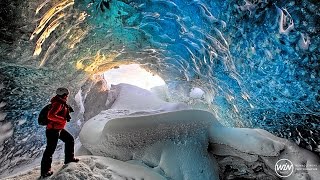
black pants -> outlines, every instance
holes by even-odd
[[[60,130],[52,129],[47,129],[46,131],[47,145],[42,158],[41,163],[41,173],[45,173],[51,169],[52,157],[53,154],[56,148],[58,141],[58,139],[62,140],[65,144],[65,162],[67,162],[73,159],[74,157],[74,139],[72,135],[67,131],[64,129]]]

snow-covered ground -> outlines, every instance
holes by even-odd
[[[78,163],[71,163],[67,165],[63,165],[63,161],[57,161],[53,162],[53,170],[55,172],[49,179],[61,180],[70,179],[118,179],[139,179],[160,180],[165,179],[160,175],[152,171],[145,167],[121,161],[106,157],[96,156],[80,156],[81,161]],[[36,165],[36,167],[19,175],[6,178],[8,180],[27,180],[40,179],[40,167]]]
[[[77,154],[80,158],[80,162],[62,165],[63,160],[57,161],[52,165],[56,173],[48,179],[173,179],[177,180],[184,179],[193,179],[198,180],[211,179],[223,179],[232,177],[258,179],[277,179],[275,172],[275,163],[281,159],[290,159],[295,167],[308,166],[317,166],[319,169],[295,169],[288,179],[317,179],[320,175],[320,160],[315,154],[300,148],[295,144],[284,139],[279,138],[261,129],[229,128],[220,124],[210,112],[192,109],[183,103],[168,103],[149,91],[127,84],[119,84],[110,88],[105,104],[110,109],[105,109],[86,122],[83,126],[79,136],[80,141],[77,145]],[[39,165],[25,170],[22,174],[12,176],[7,179],[39,179]],[[83,107],[94,106],[94,104],[88,104],[84,103]],[[228,168],[233,170],[233,174],[229,174]]]

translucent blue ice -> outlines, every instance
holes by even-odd
[[[122,61],[127,60],[136,62],[146,65],[164,77],[171,88],[179,86],[174,84],[183,84],[187,82],[192,86],[200,86],[213,97],[206,102],[211,103],[211,110],[216,112],[220,120],[231,126],[255,126],[261,124],[264,119],[264,115],[254,116],[254,114],[262,114],[269,111],[284,114],[304,114],[316,116],[320,116],[319,107],[319,33],[316,33],[319,28],[316,18],[312,13],[319,14],[319,10],[304,9],[316,5],[306,2],[284,1],[280,2],[268,1],[217,0],[213,1],[207,0],[139,0],[131,1],[103,0],[109,3],[108,9],[101,0],[80,0],[75,2],[79,11],[85,11],[90,15],[86,22],[91,31],[78,47],[78,51],[82,52],[90,48],[90,53],[102,49],[106,52],[116,51],[120,54],[116,59]],[[310,43],[306,47],[301,45],[303,37],[310,38]]]

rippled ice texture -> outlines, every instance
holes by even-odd
[[[190,89],[194,86],[201,86],[209,96],[204,100],[210,103],[212,109],[224,124],[234,126],[254,126],[263,124],[268,119],[282,118],[288,120],[298,121],[302,118],[319,118],[319,5],[306,1],[279,1],[257,0],[253,1],[231,0],[224,1],[194,0],[182,0],[166,1],[162,0],[110,1],[81,0],[74,2],[77,8],[88,13],[87,24],[88,34],[77,47],[80,55],[86,48],[86,53],[95,53],[99,50],[104,53],[116,52],[120,54],[115,58],[120,61],[137,61],[148,66],[164,76],[172,92],[176,92],[182,96],[186,93],[181,90],[181,85],[186,89]]]
[[[319,49],[320,11],[319,5],[314,1],[228,0],[176,0],[172,1],[158,0],[75,0],[73,8],[68,10],[62,24],[55,32],[61,35],[55,40],[45,41],[51,45],[40,54],[41,62],[53,65],[69,61],[76,62],[78,68],[94,72],[97,65],[101,69],[109,66],[111,61],[120,63],[135,62],[143,65],[164,78],[169,87],[171,98],[191,104],[188,97],[192,88],[199,87],[206,92],[202,100],[224,125],[242,127],[259,127],[273,132],[282,137],[290,138],[299,136],[304,139],[305,146],[310,145],[311,149],[317,147],[319,134],[319,80]],[[316,139],[307,139],[313,135]],[[308,133],[305,129],[313,130]],[[79,18],[82,13],[84,18]],[[298,137],[297,142],[301,142]]]

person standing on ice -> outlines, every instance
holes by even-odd
[[[62,140],[65,144],[65,159],[64,164],[67,164],[71,162],[77,162],[80,160],[74,157],[74,139],[72,135],[68,131],[64,129],[67,121],[68,123],[71,118],[69,113],[74,111],[70,106],[66,104],[69,94],[69,90],[66,88],[58,88],[56,91],[56,95],[51,100],[51,107],[48,113],[48,120],[49,120],[47,125],[46,130],[47,145],[42,158],[41,163],[41,176],[44,177],[50,176],[54,173],[51,170],[52,156],[56,148],[58,141],[58,139]]]

